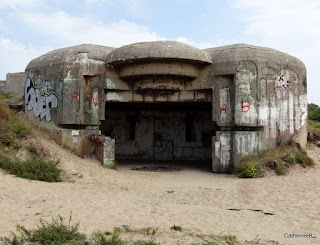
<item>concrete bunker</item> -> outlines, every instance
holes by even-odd
[[[210,57],[205,52],[181,43],[171,42],[154,42],[150,43],[139,43],[122,47],[109,53],[107,57],[107,74],[108,86],[106,90],[105,119],[101,124],[102,134],[109,135],[116,140],[115,154],[117,159],[154,160],[159,161],[188,160],[211,161],[212,109],[212,90],[194,86],[201,70],[211,63]],[[112,85],[113,80],[117,84],[122,83],[129,87],[124,91],[117,91]],[[119,76],[114,76],[115,72]]]
[[[59,143],[67,146],[80,156],[94,154],[106,165],[112,165],[114,160],[123,159],[169,161],[175,160],[209,161],[212,165],[212,172],[229,172],[238,167],[241,157],[251,154],[255,154],[265,149],[275,147],[278,143],[294,138],[303,148],[306,144],[307,133],[306,128],[307,108],[306,85],[306,68],[299,59],[272,49],[243,44],[238,44],[202,50],[172,40],[131,44],[117,49],[95,45],[81,45],[52,51],[31,61],[26,69],[25,100],[27,114]]]

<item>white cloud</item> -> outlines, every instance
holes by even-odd
[[[308,71],[308,98],[309,102],[314,102],[320,105],[320,98],[317,94],[320,89],[320,85],[318,82],[318,76],[317,72],[318,68],[318,58],[320,55],[320,33],[317,28],[320,26],[320,0],[270,0],[266,1],[248,0],[233,0],[234,7],[244,10],[249,14],[245,20],[244,37],[253,40],[257,42],[253,44],[271,47],[295,56],[304,62]]]
[[[188,38],[181,36],[177,38],[176,37],[176,41],[188,44],[189,45],[196,47],[200,49],[210,48],[220,46],[216,43],[206,42],[200,42],[194,41]]]
[[[143,41],[159,40],[163,38],[154,32],[150,31],[148,27],[144,26],[138,25],[136,23],[125,20],[121,20],[110,25],[106,25],[100,22],[95,22],[87,18],[75,16],[73,16],[61,11],[46,15],[39,13],[17,13],[16,16],[31,28],[42,34],[48,35],[52,38],[59,41],[65,45],[73,45],[83,43],[90,43],[116,47],[134,42]]]
[[[136,15],[145,14],[145,9],[146,3],[145,5],[145,0],[84,0],[89,4],[102,4],[117,5],[121,5],[125,10],[128,13]]]
[[[0,8],[16,8],[18,6],[26,6],[30,5],[29,6],[37,2],[39,0],[0,0]]]
[[[18,42],[8,39],[9,38],[0,37],[0,80],[5,80],[6,73],[11,72],[24,72],[27,65],[32,59],[37,57],[42,54],[50,50],[50,48],[41,47],[43,48],[29,46],[25,46]]]

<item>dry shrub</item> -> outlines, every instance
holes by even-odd
[[[3,120],[7,120],[11,114],[11,113],[10,109],[8,105],[1,102],[0,103],[0,119]]]
[[[304,167],[310,167],[314,165],[314,161],[308,156],[307,152],[302,149],[298,144],[291,140],[288,144],[283,144],[273,149],[269,149],[262,152],[256,155],[251,155],[242,159],[239,170],[239,177],[243,177],[249,174],[249,176],[258,176],[257,173],[262,169],[256,169],[255,166],[267,167],[275,170],[277,175],[286,175],[288,171],[287,167],[297,163]]]
[[[20,138],[24,137],[29,133],[31,129],[26,120],[17,116],[14,112],[10,110],[9,106],[1,102],[0,103],[0,145],[19,147],[19,145],[17,139]]]
[[[311,120],[308,120],[308,141],[314,143],[316,143],[318,146],[318,141],[320,141],[320,122]]]
[[[256,155],[251,155],[242,159],[242,163],[255,162],[259,163],[262,166],[269,166],[273,165],[272,163],[276,161],[278,159],[283,159],[291,155],[296,155],[299,151],[299,150],[296,144],[289,145],[285,145],[283,144],[273,149],[267,149]]]

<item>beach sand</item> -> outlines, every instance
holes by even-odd
[[[15,231],[17,223],[28,228],[36,228],[40,218],[50,220],[52,216],[60,215],[64,217],[69,217],[71,213],[73,222],[80,222],[80,231],[85,233],[90,234],[98,229],[111,231],[115,226],[127,225],[134,228],[159,227],[157,241],[161,244],[200,244],[198,238],[185,232],[181,233],[170,230],[171,225],[178,225],[187,231],[191,231],[199,234],[234,235],[241,241],[252,240],[258,237],[263,241],[273,240],[278,241],[282,244],[320,244],[320,149],[313,145],[308,147],[308,153],[316,163],[315,167],[307,168],[296,166],[290,169],[289,176],[277,176],[271,172],[267,172],[265,177],[256,179],[240,179],[232,175],[214,174],[196,164],[181,165],[182,171],[166,172],[147,172],[130,170],[134,166],[143,166],[143,164],[126,162],[118,164],[118,170],[103,168],[97,160],[91,159],[83,159],[62,148],[46,136],[42,135],[36,138],[37,142],[53,156],[60,159],[60,166],[69,173],[72,181],[53,183],[25,180],[0,171],[0,236],[8,236],[11,231]],[[317,238],[284,238],[285,233],[312,234]]]

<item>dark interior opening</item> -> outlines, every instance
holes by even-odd
[[[135,115],[127,115],[128,125],[129,125],[128,128],[128,140],[133,141],[131,140],[135,140],[135,128],[136,122]]]
[[[212,119],[212,103],[206,102],[178,103],[131,103],[107,102],[105,106],[105,120],[101,122],[101,133],[115,139],[115,157],[117,161],[122,160],[131,160],[161,162],[184,161],[203,162],[207,162],[210,166],[212,159],[212,154],[211,143],[215,128]]]
[[[192,113],[188,112],[186,114],[186,123],[185,121],[186,128],[185,132],[186,134],[186,140],[187,142],[191,142],[195,140],[195,136],[194,123],[194,115]]]

